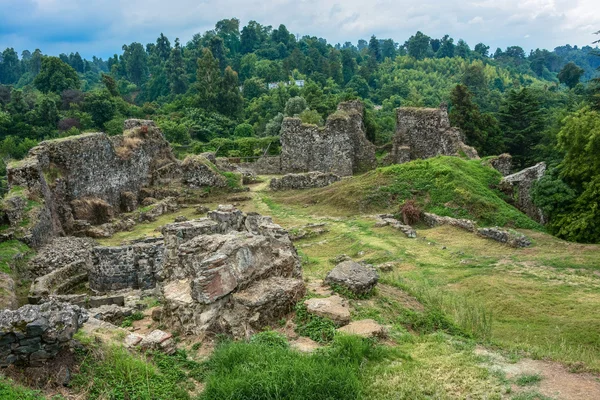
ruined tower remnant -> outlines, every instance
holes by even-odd
[[[439,108],[400,107],[397,111],[397,121],[396,134],[393,140],[393,147],[387,163],[402,163],[417,159],[425,159],[440,155],[457,156],[465,156],[469,158],[478,158],[477,151],[463,142],[462,134],[458,128],[451,128],[446,105],[442,104]]]
[[[360,101],[351,101],[339,104],[337,112],[328,117],[325,127],[320,128],[315,125],[303,124],[299,118],[287,118],[283,121],[281,137],[282,150],[281,155],[281,173],[298,173],[316,171],[335,174],[341,176],[348,176],[354,173],[366,171],[376,167],[375,148],[366,137],[363,117],[364,107]]]

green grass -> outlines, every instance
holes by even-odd
[[[308,313],[308,312],[303,299],[296,305],[295,312],[296,331],[299,335],[308,337],[313,340],[320,343],[326,343],[332,341],[335,336],[337,327],[334,322],[326,318],[321,317]]]
[[[286,343],[282,343],[259,340],[248,342],[226,342],[217,347],[207,364],[208,372],[205,389],[199,399],[208,400],[237,399],[241,400],[262,399],[312,400],[327,399],[357,399],[366,398],[361,380],[361,371],[370,363],[380,361],[387,357],[392,357],[391,351],[369,340],[348,336],[336,336],[331,345],[322,351],[312,354],[303,354],[289,349]]]
[[[517,385],[522,386],[528,386],[533,385],[539,383],[542,379],[542,377],[538,374],[523,374],[516,377],[515,382]]]
[[[25,244],[17,240],[11,240],[4,242],[0,243],[0,271],[9,274],[13,274],[14,272],[15,262],[19,262],[14,258],[21,256],[26,257],[32,250]]]
[[[155,353],[147,355],[129,353],[125,348],[114,346],[93,348],[83,359],[79,373],[74,376],[72,383],[74,389],[88,399],[138,399],[142,400],[165,399],[191,399],[189,392],[194,389],[193,380],[197,380],[202,374],[202,369],[199,364],[188,360],[186,354],[181,352],[171,357]]]
[[[439,157],[381,168],[339,182],[324,188],[302,191],[280,192],[272,196],[278,200],[285,203],[314,205],[314,209],[344,215],[351,215],[381,211],[398,211],[398,206],[406,200],[415,199],[423,210],[441,215],[475,220],[482,226],[503,226],[533,229],[542,229],[541,226],[504,201],[504,195],[493,187],[499,183],[501,176],[499,172],[489,167],[482,166],[480,160],[466,160],[456,157]]]
[[[46,398],[38,391],[31,390],[20,386],[15,385],[11,380],[0,375],[0,399],[7,400],[45,400]]]

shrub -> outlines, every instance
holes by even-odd
[[[420,221],[421,211],[416,201],[412,200],[406,200],[400,208],[400,212],[402,216],[403,222],[407,225],[412,225]]]

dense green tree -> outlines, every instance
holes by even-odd
[[[502,152],[504,147],[501,132],[498,126],[498,122],[490,115],[481,113],[478,106],[472,100],[472,95],[467,86],[463,85],[457,85],[451,93],[451,109],[449,113],[449,117],[452,125],[460,128],[466,139],[466,143],[476,148],[479,154],[484,156],[488,155],[499,154]]]
[[[254,136],[254,129],[251,124],[245,123],[244,123],[237,125],[234,131],[234,136],[237,138],[246,137],[250,137]]]
[[[157,54],[161,61],[165,61],[170,57],[171,51],[171,45],[169,39],[161,33],[159,37],[156,42],[155,50]]]
[[[439,49],[436,53],[436,56],[439,58],[450,57],[448,58],[454,57],[455,51],[455,49],[454,40],[447,35],[446,35],[441,39]]]
[[[239,89],[239,84],[238,75],[229,65],[225,70],[222,78],[220,81],[220,85],[217,97],[217,101],[218,111],[229,118],[236,119],[240,118],[243,112],[243,99]]]
[[[167,78],[169,82],[170,92],[173,94],[183,94],[187,89],[187,81],[185,65],[178,37],[175,41],[175,45],[171,52],[166,65]]]
[[[474,52],[484,58],[486,58],[489,56],[489,52],[490,46],[488,46],[482,43],[478,43],[474,48]]]
[[[90,114],[94,123],[98,127],[103,127],[105,123],[113,119],[117,110],[115,102],[108,90],[103,90],[99,91],[95,91],[87,94],[83,106],[84,110]]]
[[[557,77],[559,81],[567,86],[571,89],[575,87],[579,82],[584,72],[585,71],[574,63],[570,62],[564,66],[558,74]]]
[[[392,60],[394,60],[397,54],[397,44],[391,39],[385,39],[381,47],[381,54],[383,59],[388,58]]]
[[[123,57],[127,79],[136,84],[137,85],[141,85],[147,78],[147,55],[143,46],[139,43],[135,42],[128,46],[124,44],[123,48],[124,52]]]
[[[293,117],[298,115],[302,113],[303,111],[307,109],[307,102],[303,97],[297,96],[289,99],[285,106],[284,115],[289,117]]]
[[[533,164],[535,157],[535,146],[540,140],[544,126],[539,103],[531,89],[527,88],[509,91],[499,111],[498,116],[501,128],[504,133],[506,147],[508,151],[513,157],[513,162],[516,168],[521,169]]]
[[[221,84],[222,79],[218,62],[213,56],[211,51],[206,48],[202,50],[202,57],[198,58],[197,63],[197,78],[196,85],[197,95],[196,104],[200,107],[206,110],[214,110],[216,107],[217,98]]]
[[[102,82],[110,94],[114,97],[119,97],[120,95],[117,84],[113,77],[107,74],[102,74]]]
[[[56,93],[60,93],[65,90],[70,89],[78,89],[80,85],[80,82],[76,72],[73,68],[56,57],[45,57],[42,61],[40,73],[35,78],[34,83],[37,88],[44,93],[52,92]]]
[[[224,19],[217,22],[215,27],[215,31],[217,35],[223,39],[225,47],[228,49],[231,55],[236,55],[240,50],[240,34],[239,30],[240,22],[237,18],[233,18],[229,19]]]
[[[369,55],[375,59],[377,61],[381,61],[382,59],[382,54],[380,44],[378,39],[373,35],[370,39],[368,47],[369,51]]]
[[[419,31],[414,35],[409,38],[405,45],[407,49],[408,55],[417,59],[420,60],[424,58],[431,52],[430,39],[431,38]]]
[[[18,54],[13,48],[7,48],[1,53],[0,58],[0,84],[12,84],[16,83],[19,79],[20,69]]]

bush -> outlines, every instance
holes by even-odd
[[[164,134],[166,139],[171,143],[184,144],[188,144],[191,139],[188,127],[182,124],[173,121],[167,120],[163,120],[158,123],[161,130]]]
[[[118,135],[122,134],[124,130],[124,124],[125,118],[120,116],[118,116],[113,119],[109,121],[104,124],[104,130],[107,134],[111,136]]]
[[[412,225],[417,223],[420,219],[421,215],[421,211],[417,203],[413,200],[406,200],[399,210],[402,216],[403,222],[407,225]]]

